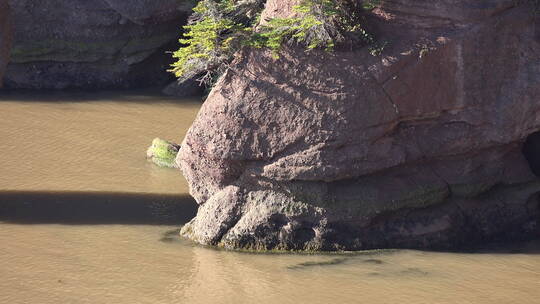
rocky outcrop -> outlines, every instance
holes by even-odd
[[[165,53],[178,47],[177,41],[182,25],[191,9],[192,1],[164,0],[136,0],[132,1],[110,0],[75,0],[71,1],[57,0],[45,1],[23,0],[10,0],[14,24],[15,39],[12,51],[12,58],[6,76],[6,85],[15,88],[53,88],[58,89],[70,87],[88,88],[105,87],[122,87],[161,84],[171,81],[170,76],[166,71],[172,57]]]
[[[11,47],[12,35],[11,25],[10,12],[7,0],[0,0],[0,88],[2,88],[3,83],[3,79],[6,67],[9,60],[9,55]]]
[[[182,229],[182,234],[200,243],[231,248],[313,250],[351,250],[393,247],[426,248],[446,248],[502,237],[525,237],[538,232],[540,186],[522,152],[524,139],[540,129],[540,43],[531,5],[509,0],[467,1],[463,0],[421,1],[385,0],[366,18],[380,40],[389,42],[380,57],[372,57],[366,49],[310,52],[288,47],[277,60],[268,51],[244,50],[213,89],[184,140],[177,161],[190,185],[190,192],[200,205],[197,216]],[[264,15],[290,15],[294,1],[269,0]]]

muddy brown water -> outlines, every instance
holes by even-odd
[[[200,107],[199,100],[174,100],[143,91],[106,93],[20,93],[0,94],[0,303],[378,303],[540,303],[540,242],[497,245],[469,252],[454,253],[405,250],[374,251],[351,254],[252,254],[219,250],[198,246],[178,237],[178,228],[195,215],[196,209],[183,178],[176,170],[158,168],[145,160],[145,149],[156,136],[180,142]]]

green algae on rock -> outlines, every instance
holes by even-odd
[[[177,168],[175,160],[176,156],[180,149],[180,145],[158,138],[156,138],[152,141],[152,145],[148,148],[147,153],[147,158],[157,165],[161,167]]]

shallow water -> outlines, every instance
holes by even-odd
[[[0,177],[0,189],[18,190],[73,191],[105,191],[171,193],[187,193],[186,183],[177,170],[160,169],[145,160],[146,151],[155,136],[179,142],[183,139],[201,104],[197,99],[177,101],[143,91],[139,93],[129,93],[109,92],[96,94],[74,93],[54,93],[0,94],[0,149],[2,156],[2,165]]]
[[[540,295],[540,254],[455,254],[412,251],[401,251],[353,255],[293,255],[275,254],[261,255],[221,251],[195,246],[176,237],[175,226],[108,225],[4,225],[0,232],[0,279],[0,303],[280,303],[537,303]]]
[[[255,254],[232,252],[197,246],[178,237],[178,228],[195,214],[195,206],[188,196],[185,182],[178,171],[158,168],[144,160],[146,148],[155,136],[180,141],[201,104],[194,100],[175,101],[143,93],[120,93],[44,95],[0,95],[0,147],[2,163],[0,173],[0,303],[326,303],[540,303],[540,241],[510,245],[498,245],[468,253],[444,253],[404,250],[323,255],[279,254]]]

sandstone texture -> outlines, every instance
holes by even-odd
[[[264,50],[246,50],[237,56],[232,66],[213,89],[184,140],[176,161],[190,184],[190,193],[200,205],[197,216],[181,230],[183,235],[202,244],[258,250],[356,250],[376,248],[452,248],[500,238],[523,238],[538,234],[540,183],[532,172],[529,160],[540,158],[540,145],[530,135],[540,130],[540,24],[530,3],[510,0],[449,0],[433,1],[383,0],[380,7],[367,16],[370,29],[387,45],[380,56],[371,56],[367,48],[306,53],[291,46],[277,59]],[[263,16],[288,16],[295,1],[269,0]],[[528,137],[531,142],[524,150],[522,145]]]
[[[165,53],[178,47],[177,39],[193,4],[187,0],[135,0],[131,1],[111,0],[9,0],[12,10],[14,33],[14,42],[11,59],[5,79],[6,86],[13,88],[48,88],[59,89],[72,87],[83,88],[124,87],[160,84],[164,84],[172,80],[166,70],[171,59],[171,55]]]
[[[0,89],[3,84],[3,79],[6,67],[9,60],[9,55],[11,47],[12,35],[11,23],[9,6],[7,0],[0,0]]]

